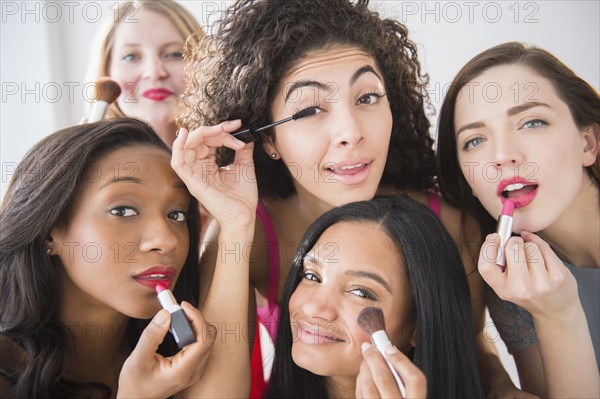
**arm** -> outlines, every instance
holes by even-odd
[[[201,380],[179,395],[183,397],[247,397],[250,385],[250,356],[247,342],[249,294],[249,249],[254,235],[255,215],[258,194],[252,161],[253,145],[246,145],[229,134],[240,127],[240,121],[223,123],[212,127],[202,127],[190,133],[182,129],[173,146],[172,166],[185,183],[192,194],[196,197],[219,224],[219,229],[214,268],[203,302],[202,309],[207,321],[217,327],[217,337],[209,360]],[[221,145],[237,150],[234,163],[224,168],[218,168],[215,162],[215,152]]]
[[[520,397],[526,396],[516,388],[500,361],[495,345],[486,335],[485,328],[485,284],[477,269],[478,253],[481,246],[479,227],[475,219],[468,215],[462,221],[460,211],[442,201],[442,222],[452,236],[460,251],[468,282],[472,306],[473,317],[476,329],[476,341],[479,357],[479,368],[482,380],[482,384],[488,398],[513,397],[516,393]]]
[[[499,238],[496,233],[488,236],[480,254],[479,267],[480,272],[486,281],[502,299],[515,303],[531,313],[536,328],[539,341],[539,357],[542,369],[536,365],[531,374],[524,376],[524,385],[539,386],[539,371],[543,370],[546,392],[549,397],[600,397],[600,378],[587,323],[577,292],[577,286],[574,278],[545,241],[533,234],[522,232],[522,238],[514,237],[507,242],[507,270],[503,274],[495,264],[495,255],[499,246]],[[537,361],[533,348],[518,359],[522,365]],[[528,381],[526,377],[533,377],[538,381]]]

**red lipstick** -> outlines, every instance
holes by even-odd
[[[161,284],[167,288],[169,288],[176,273],[176,269],[171,266],[154,266],[132,277],[137,281],[137,282],[151,289],[155,289],[157,284]]]
[[[499,216],[497,228],[496,232],[499,234],[501,240],[496,260],[496,263],[504,273],[506,266],[505,252],[504,248],[508,239],[512,236],[513,216],[515,204],[511,199],[505,199],[503,202],[503,207],[501,215]]]
[[[173,95],[174,93],[166,89],[162,88],[155,88],[153,89],[149,89],[143,92],[143,97],[147,98],[154,101],[161,101]]]
[[[180,349],[196,341],[196,337],[182,308],[178,304],[170,290],[165,286],[161,284],[157,284],[156,289],[161,306],[171,314],[171,323],[170,330],[177,344]]]

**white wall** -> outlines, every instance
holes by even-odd
[[[30,147],[43,136],[66,126],[77,123],[84,113],[87,97],[83,90],[89,82],[84,82],[90,43],[103,18],[113,18],[116,1],[37,1],[1,0],[1,18],[0,77],[1,81],[0,118],[0,154],[1,168],[0,193],[4,192],[15,165]],[[600,30],[599,26],[600,4],[599,0],[579,1],[383,1],[372,1],[373,6],[389,16],[407,23],[414,40],[420,45],[420,57],[431,78],[430,93],[435,105],[440,105],[444,90],[460,67],[475,54],[486,48],[505,41],[518,40],[539,45],[553,52],[596,88],[600,87]],[[197,1],[180,1],[195,14],[204,26],[215,17],[215,13],[226,8],[230,1]]]
[[[45,135],[69,125],[76,124],[84,113],[86,97],[83,90],[90,43],[103,18],[112,18],[116,1],[15,1],[1,0],[1,18],[0,77],[1,84],[0,117],[0,155],[1,171],[0,192],[4,192],[16,164],[30,147]],[[431,78],[430,94],[437,108],[443,99],[443,91],[461,66],[475,54],[495,44],[515,40],[538,45],[551,51],[596,88],[600,88],[600,4],[598,0],[578,1],[401,1],[390,0],[371,3],[386,15],[400,20],[408,25],[413,38],[420,46],[420,57]],[[204,27],[214,17],[214,13],[227,7],[230,1],[180,1],[195,14]]]

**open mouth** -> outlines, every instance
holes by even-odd
[[[529,194],[536,190],[539,186],[536,184],[529,184],[516,183],[507,185],[501,193],[502,198],[510,199],[517,198],[517,197]]]

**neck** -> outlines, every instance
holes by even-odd
[[[600,240],[600,195],[598,189],[585,174],[580,191],[572,205],[555,223],[538,233],[543,239],[549,243],[561,258],[576,266],[600,268],[600,248],[598,244]]]
[[[176,137],[177,128],[174,120],[169,122],[162,122],[152,121],[151,124],[153,128],[159,136],[168,147],[171,148]]]
[[[74,353],[65,377],[74,381],[102,383],[109,386],[115,394],[118,384],[118,377],[123,364],[130,351],[126,337],[126,329],[130,318],[108,307],[91,306],[83,301],[69,294],[68,284],[66,282],[58,318],[70,331],[74,339]]]
[[[330,377],[326,378],[327,397],[331,399],[336,398],[354,398],[356,395],[356,377],[339,376],[337,377]]]

